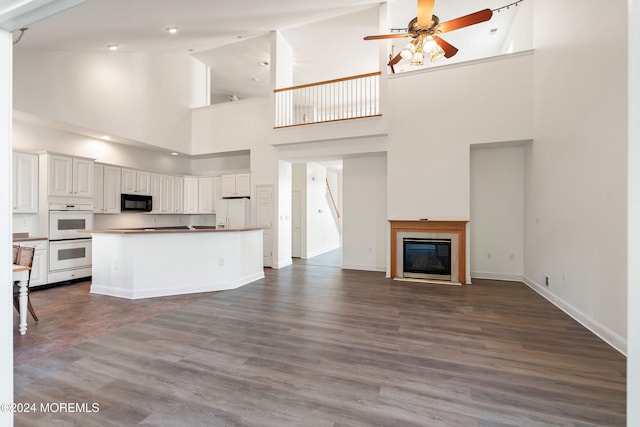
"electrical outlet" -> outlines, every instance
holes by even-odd
[[[545,276],[545,286],[548,287],[549,287],[549,277],[547,276]]]

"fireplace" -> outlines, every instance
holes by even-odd
[[[430,279],[436,280],[451,281],[451,239],[413,238],[405,238],[403,240],[403,277],[407,278]]]
[[[436,221],[432,220],[389,220],[391,234],[390,247],[390,277],[399,280],[425,282],[433,281],[439,283],[460,284],[468,282],[466,275],[466,227],[467,221],[461,220]]]

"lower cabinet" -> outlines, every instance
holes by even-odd
[[[31,247],[35,248],[33,264],[31,274],[30,287],[35,287],[47,284],[48,280],[47,276],[48,268],[47,262],[48,258],[47,240],[38,240],[36,241],[30,241],[14,243],[22,247]]]

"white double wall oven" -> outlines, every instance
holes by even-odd
[[[69,277],[65,280],[74,279],[73,270],[91,268],[91,240],[90,235],[79,231],[93,229],[93,213],[91,204],[49,204],[49,274],[57,274],[61,277]]]

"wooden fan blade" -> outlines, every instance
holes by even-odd
[[[377,40],[381,39],[398,38],[403,38],[408,37],[411,35],[407,33],[392,33],[394,34],[378,35],[366,36],[365,35],[364,40]]]
[[[458,49],[454,46],[447,42],[443,39],[439,37],[434,35],[433,38],[436,43],[437,44],[443,49],[445,58],[449,58],[455,55],[458,51]]]
[[[396,64],[402,59],[401,54],[398,54],[390,60],[388,64],[388,66],[392,67]]]
[[[434,6],[434,0],[417,0],[417,23],[420,27],[425,28],[430,27],[431,23]]]
[[[438,26],[437,33],[444,33],[452,31],[472,25],[490,20],[493,14],[492,9],[485,9],[480,11],[467,15],[442,23]]]

